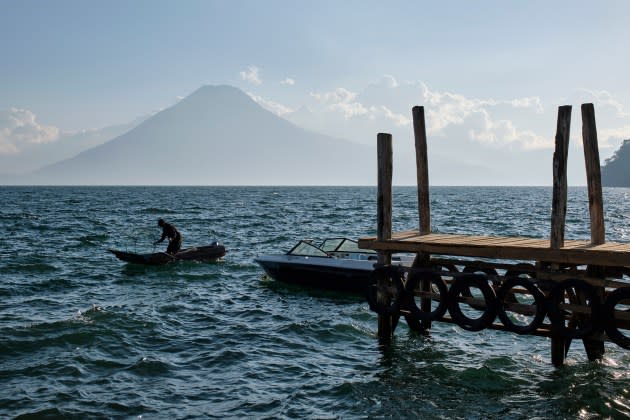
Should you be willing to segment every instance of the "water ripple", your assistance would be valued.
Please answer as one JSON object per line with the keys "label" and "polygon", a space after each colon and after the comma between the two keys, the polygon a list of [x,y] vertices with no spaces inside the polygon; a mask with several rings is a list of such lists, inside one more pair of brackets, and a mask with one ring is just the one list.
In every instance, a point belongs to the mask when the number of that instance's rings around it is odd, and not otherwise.
{"label": "water ripple", "polygon": [[[375,234],[376,188],[222,187],[1,187],[0,223],[10,236],[0,236],[0,416],[22,418],[126,418],[130,417],[165,418],[410,418],[620,418],[630,416],[630,354],[607,343],[606,360],[589,364],[582,349],[572,345],[567,366],[558,370],[551,366],[547,339],[488,331],[471,333],[449,324],[435,323],[431,337],[419,336],[401,322],[392,345],[383,349],[376,340],[376,318],[361,297],[289,286],[265,278],[253,258],[259,254],[286,251],[300,238],[355,237]],[[443,187],[431,189],[434,230],[441,232],[542,237],[549,235],[550,188],[473,188]],[[108,247],[149,252],[160,233],[154,221],[162,216],[182,230],[185,246],[221,239],[229,250],[225,261],[217,264],[189,263],[163,267],[141,267],[123,264],[107,252]],[[625,189],[605,189],[607,240],[630,240],[630,212]],[[588,197],[585,188],[570,188],[566,238],[588,238]],[[403,230],[417,227],[415,188],[394,188],[394,229]]]}

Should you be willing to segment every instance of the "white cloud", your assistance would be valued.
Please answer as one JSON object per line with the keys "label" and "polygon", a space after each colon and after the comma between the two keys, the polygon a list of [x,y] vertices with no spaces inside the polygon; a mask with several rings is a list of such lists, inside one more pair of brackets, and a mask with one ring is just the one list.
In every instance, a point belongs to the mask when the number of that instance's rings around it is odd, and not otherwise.
{"label": "white cloud", "polygon": [[59,136],[59,128],[52,126],[47,126],[39,124],[36,120],[36,115],[31,111],[24,109],[12,108],[0,111],[0,154],[14,154],[19,153],[21,147],[26,144],[41,144],[55,141]]}
{"label": "white cloud", "polygon": [[396,126],[405,126],[411,124],[411,119],[401,114],[397,114],[393,112],[385,106],[381,106],[377,107],[370,107],[370,116],[373,120],[377,117],[384,117],[385,119],[393,121]]}
{"label": "white cloud", "polygon": [[[391,109],[384,105],[376,105],[368,106],[356,100],[359,94],[344,88],[338,88],[333,91],[321,93],[312,93],[309,95],[325,106],[326,111],[342,114],[345,120],[357,117],[365,116],[374,121],[383,118],[387,120],[393,121],[396,126],[402,126],[410,124],[410,119],[400,114],[395,113]],[[397,84],[393,77],[384,76],[383,80],[386,81],[388,86],[396,88]]]}
{"label": "white cloud", "polygon": [[332,104],[349,103],[356,98],[357,94],[350,91],[344,88],[336,88],[333,92],[317,93],[310,93],[311,96],[316,99],[320,102],[326,104]]}
{"label": "white cloud", "polygon": [[553,143],[548,139],[538,135],[530,130],[518,131],[511,120],[493,120],[490,115],[486,110],[481,110],[477,112],[482,116],[483,124],[480,128],[471,128],[469,132],[471,138],[480,142],[488,144],[507,143],[520,143],[524,149],[539,149],[552,147]]}
{"label": "white cloud", "polygon": [[600,148],[618,148],[624,139],[630,139],[630,125],[620,127],[605,129],[598,129],[598,144]]}
{"label": "white cloud", "polygon": [[537,113],[542,114],[544,110],[541,99],[538,97],[527,97],[525,98],[519,98],[508,101],[511,106],[515,108],[533,108]]}
{"label": "white cloud", "polygon": [[357,97],[357,94],[344,88],[338,88],[333,91],[321,93],[310,93],[311,96],[324,105],[326,110],[343,114],[345,119],[349,119],[353,117],[367,114],[370,111],[364,105],[353,100]]}
{"label": "white cloud", "polygon": [[[401,137],[409,136],[408,128],[411,124],[411,106],[424,104],[427,120],[427,131],[429,135],[460,144],[465,140],[473,147],[475,143],[485,145],[478,150],[498,149],[535,150],[553,148],[555,129],[555,105],[546,104],[540,96],[509,98],[473,98],[461,93],[430,89],[424,82],[416,81],[399,83],[394,76],[384,74],[378,82],[368,85],[360,93],[340,87],[330,91],[309,93],[313,101],[312,114],[308,119],[291,116],[298,124],[308,124],[309,128],[333,135],[355,139],[360,142],[372,137],[373,132],[390,131]],[[574,98],[567,103],[594,102],[602,109],[598,116],[599,138],[601,149],[611,148],[625,138],[630,138],[628,115],[621,102],[605,91],[590,91],[582,90],[580,98]],[[572,144],[581,144],[579,127],[572,130]],[[618,123],[625,116],[625,121]]]}
{"label": "white cloud", "polygon": [[459,125],[470,125],[468,132],[470,138],[481,143],[497,145],[506,144],[517,144],[526,149],[553,148],[553,138],[541,136],[530,130],[519,130],[512,120],[494,118],[492,112],[493,108],[506,105],[515,108],[526,108],[531,109],[538,114],[542,114],[544,110],[541,99],[537,97],[518,98],[511,100],[481,99],[472,99],[459,94],[431,91],[425,84],[421,84],[425,101],[429,106],[427,126],[429,134],[442,135],[447,127]]}
{"label": "white cloud", "polygon": [[279,83],[282,85],[286,85],[291,86],[295,85],[295,80],[291,78],[286,78]]}
{"label": "white cloud", "polygon": [[617,117],[624,118],[630,117],[630,112],[626,112],[623,105],[616,99],[614,98],[612,94],[607,91],[603,90],[599,91],[584,89],[579,89],[578,91],[584,94],[588,97],[594,102],[598,105],[605,106],[609,106],[615,109]]}
{"label": "white cloud", "polygon": [[256,102],[264,108],[270,111],[279,116],[282,116],[294,112],[294,110],[279,103],[264,99],[260,96],[254,95],[253,93],[247,92],[248,95]]}
{"label": "white cloud", "polygon": [[246,81],[255,85],[261,85],[262,81],[259,76],[259,68],[255,66],[249,66],[246,71],[241,71],[240,74],[241,79]]}
{"label": "white cloud", "polygon": [[381,80],[381,84],[385,85],[387,87],[391,88],[395,88],[399,86],[399,85],[395,77],[391,75],[387,74],[383,75],[383,76]]}
{"label": "white cloud", "polygon": [[358,116],[367,114],[369,111],[365,106],[360,103],[356,102],[351,102],[347,103],[342,101],[341,103],[331,104],[328,108],[329,110],[342,113],[345,119],[349,119]]}

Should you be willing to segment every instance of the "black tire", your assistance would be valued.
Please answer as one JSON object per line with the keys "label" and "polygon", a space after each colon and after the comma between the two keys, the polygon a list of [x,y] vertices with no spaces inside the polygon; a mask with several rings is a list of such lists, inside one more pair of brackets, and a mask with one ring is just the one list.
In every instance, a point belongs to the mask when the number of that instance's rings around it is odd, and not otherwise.
{"label": "black tire", "polygon": [[[548,314],[553,327],[562,334],[565,338],[576,339],[584,338],[600,328],[601,322],[600,316],[601,310],[601,305],[595,288],[585,281],[578,279],[569,279],[555,284],[550,293],[550,305],[548,309]],[[578,325],[574,328],[568,328],[565,324],[565,320],[564,311],[561,311],[559,304],[564,301],[564,294],[568,289],[573,289],[577,292],[583,292],[590,303],[588,306],[591,310],[591,315],[587,321],[579,320]]]}
{"label": "black tire", "polygon": [[458,273],[459,271],[455,265],[450,263],[448,264],[442,264],[436,265],[435,264],[434,269],[438,271],[443,271],[453,273]]}
{"label": "black tire", "polygon": [[[382,266],[373,270],[370,276],[367,293],[367,299],[370,309],[380,315],[400,315],[400,303],[404,298],[405,291],[402,282],[402,274],[398,267],[388,266]],[[378,282],[379,276],[387,276],[391,278],[396,290],[396,294],[392,298],[389,305],[384,305],[378,302],[377,296],[378,288]]]}
{"label": "black tire", "polygon": [[[412,272],[405,288],[407,296],[410,296],[407,307],[414,319],[425,322],[440,320],[446,312],[448,305],[448,290],[446,284],[440,275],[434,272],[426,272],[415,274]],[[440,299],[439,303],[435,310],[428,312],[422,311],[416,304],[413,293],[422,280],[427,280],[436,285],[439,291]]]}
{"label": "black tire", "polygon": [[[481,276],[494,276],[494,279],[490,281],[493,286],[498,288],[499,284],[496,279],[497,271],[492,268],[488,268],[478,269],[473,266],[465,266],[461,273],[473,274]],[[469,289],[464,289],[461,294],[466,297],[472,297],[472,294]],[[484,310],[484,306],[474,305],[474,304],[470,306],[478,310]]]}
{"label": "black tire", "polygon": [[465,266],[462,272],[462,273],[473,274],[479,273],[483,273],[487,275],[497,275],[497,271],[495,269],[491,268],[481,268],[479,269],[473,266]]}
{"label": "black tire", "polygon": [[[470,331],[480,331],[492,324],[496,316],[497,307],[496,296],[494,290],[489,284],[485,276],[474,274],[465,274],[457,276],[449,291],[449,298],[448,311],[455,323],[464,329]],[[480,289],[483,295],[485,302],[485,307],[478,310],[483,310],[483,314],[478,318],[474,319],[464,315],[459,305],[459,295],[465,296],[466,291],[470,292],[470,286]]]}
{"label": "black tire", "polygon": [[536,269],[533,265],[524,263],[526,264],[518,264],[513,267],[505,272],[504,277],[518,277],[521,275],[527,275],[532,278],[536,278]]}
{"label": "black tire", "polygon": [[609,338],[616,344],[625,349],[630,350],[630,338],[619,331],[614,315],[616,305],[623,300],[627,299],[630,300],[630,287],[624,287],[615,290],[608,295],[603,306],[603,315],[605,331]]}
{"label": "black tire", "polygon": [[[497,300],[497,314],[502,323],[508,331],[514,332],[518,334],[529,334],[537,330],[544,320],[546,313],[545,297],[538,287],[528,279],[516,277],[509,277],[502,285],[497,292],[496,298]],[[517,303],[517,298],[509,291],[517,285],[524,288],[533,296],[536,308],[536,311],[533,319],[528,325],[517,325],[510,319],[506,312],[504,305],[507,299],[510,303]]]}
{"label": "black tire", "polygon": [[[504,277],[506,280],[513,277],[519,277],[522,275],[526,275],[531,276],[529,277],[534,279],[535,269],[528,264],[520,264],[516,266],[518,267],[505,271]],[[516,298],[513,294],[509,294],[503,298],[502,302],[506,301],[510,303],[518,303]],[[522,268],[517,266],[522,266]],[[497,292],[498,295],[498,289]]]}

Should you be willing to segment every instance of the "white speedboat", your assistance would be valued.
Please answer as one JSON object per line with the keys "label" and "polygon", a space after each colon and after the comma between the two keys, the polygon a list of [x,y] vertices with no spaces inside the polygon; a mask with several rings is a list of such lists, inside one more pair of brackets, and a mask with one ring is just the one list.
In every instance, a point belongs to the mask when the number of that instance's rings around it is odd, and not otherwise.
{"label": "white speedboat", "polygon": [[[345,238],[328,238],[318,245],[314,244],[312,240],[302,240],[285,254],[261,255],[254,260],[261,265],[267,274],[274,279],[279,281],[307,286],[334,290],[356,292],[365,292],[369,283],[371,273],[377,260],[377,255],[374,251],[359,249],[356,241]],[[394,257],[392,264],[411,266],[413,260],[412,256]]]}

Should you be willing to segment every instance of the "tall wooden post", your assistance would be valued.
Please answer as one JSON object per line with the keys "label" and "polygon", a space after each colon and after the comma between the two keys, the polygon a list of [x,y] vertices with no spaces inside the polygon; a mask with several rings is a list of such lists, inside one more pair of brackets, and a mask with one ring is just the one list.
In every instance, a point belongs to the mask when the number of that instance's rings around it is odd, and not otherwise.
{"label": "tall wooden post", "polygon": [[[377,190],[377,238],[379,241],[391,239],[392,233],[392,188],[393,158],[392,135],[385,133],[378,133],[377,138],[377,159],[378,167]],[[389,340],[393,334],[394,326],[394,317],[387,315],[382,315],[378,314],[378,335],[380,340]],[[389,279],[380,278],[377,287],[377,301],[381,304],[388,306],[390,303],[391,297],[388,292],[389,286]],[[378,251],[378,263],[387,265],[391,264],[391,253],[384,251]]]}
{"label": "tall wooden post", "polygon": [[416,155],[417,175],[418,205],[419,211],[419,231],[421,235],[427,234],[431,232],[430,208],[429,193],[428,159],[427,154],[427,144],[426,129],[424,113],[424,107],[416,106],[412,108]]}
{"label": "tall wooden post", "polygon": [[[591,244],[596,245],[605,244],[605,232],[603,202],[603,198],[601,180],[601,173],[597,134],[594,108],[593,104],[581,104],[582,120],[582,127],[583,145],[585,160],[589,203],[589,207],[591,234]],[[601,330],[592,336],[583,339],[584,346],[589,360],[594,360],[601,359],[605,351],[604,343],[601,337]],[[589,265],[587,268],[587,274],[591,276],[603,277],[603,268]],[[603,300],[604,292],[604,288],[598,288],[599,299]],[[582,302],[585,302],[585,297],[578,296]]]}
{"label": "tall wooden post", "polygon": [[[424,235],[431,233],[430,203],[428,165],[427,142],[425,117],[424,112],[424,107],[420,106],[414,106],[412,110],[416,158],[417,180],[417,186],[419,218],[419,234]],[[413,263],[413,267],[419,267],[428,266],[430,261],[430,254],[426,253],[418,253]],[[423,298],[420,303],[421,310],[427,312],[431,311],[431,298]],[[420,285],[421,290],[427,292],[431,290],[431,284],[429,281],[421,280]],[[423,321],[418,329],[421,333],[431,328],[431,321]]]}
{"label": "tall wooden post", "polygon": [[[550,247],[553,249],[558,249],[564,247],[564,236],[566,215],[567,199],[567,168],[569,137],[570,137],[571,106],[566,105],[558,107],[557,129],[555,139],[555,149],[553,157],[553,184],[552,207],[551,224]],[[551,337],[551,353],[552,363],[556,366],[562,366],[570,343],[557,331],[553,331]]]}
{"label": "tall wooden post", "polygon": [[558,107],[558,112],[557,129],[555,139],[555,149],[553,157],[553,185],[552,208],[550,245],[552,249],[558,249],[564,247],[564,237],[567,202],[567,165],[570,131],[571,113],[572,107],[568,105]]}
{"label": "tall wooden post", "polygon": [[595,117],[593,104],[582,104],[581,108],[582,114],[582,126],[583,146],[585,159],[589,201],[589,208],[591,227],[591,243],[594,245],[605,243],[605,234],[603,204],[601,180],[601,173]]}

